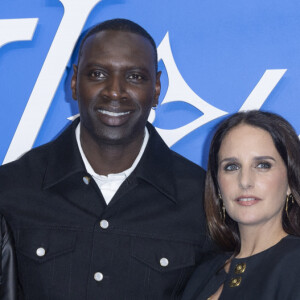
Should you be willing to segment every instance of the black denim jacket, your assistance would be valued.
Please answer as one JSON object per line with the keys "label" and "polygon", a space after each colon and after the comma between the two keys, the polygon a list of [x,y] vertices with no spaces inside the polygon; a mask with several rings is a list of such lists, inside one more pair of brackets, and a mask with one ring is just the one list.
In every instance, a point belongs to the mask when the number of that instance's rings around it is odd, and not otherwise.
{"label": "black denim jacket", "polygon": [[16,264],[16,260],[13,240],[11,232],[4,218],[0,214],[0,235],[1,239],[0,241],[1,245],[0,260],[1,264],[0,273],[0,300],[14,300],[18,299],[17,282]]}
{"label": "black denim jacket", "polygon": [[196,264],[201,261],[206,251],[206,230],[202,199],[205,171],[169,149],[152,126],[148,124],[150,138],[144,153],[137,167],[121,186],[109,204],[106,204],[97,185],[86,171],[77,146],[75,135],[78,119],[53,142],[30,151],[17,161],[0,167],[0,208],[11,225],[15,236],[21,283],[26,297],[31,300],[52,299],[61,300],[107,299],[111,300],[134,299],[180,299],[184,287]]}

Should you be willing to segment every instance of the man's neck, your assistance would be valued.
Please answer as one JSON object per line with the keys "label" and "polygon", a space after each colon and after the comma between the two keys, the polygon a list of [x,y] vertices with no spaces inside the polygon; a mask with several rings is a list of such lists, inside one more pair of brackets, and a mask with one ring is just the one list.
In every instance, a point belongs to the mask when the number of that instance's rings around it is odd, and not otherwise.
{"label": "man's neck", "polygon": [[143,145],[144,135],[139,135],[133,140],[127,143],[117,144],[112,144],[94,141],[96,140],[88,134],[82,134],[82,130],[80,136],[80,141],[82,149],[88,161],[95,172],[100,175],[105,175],[119,173],[124,171],[131,167],[138,155],[141,149],[142,143]]}

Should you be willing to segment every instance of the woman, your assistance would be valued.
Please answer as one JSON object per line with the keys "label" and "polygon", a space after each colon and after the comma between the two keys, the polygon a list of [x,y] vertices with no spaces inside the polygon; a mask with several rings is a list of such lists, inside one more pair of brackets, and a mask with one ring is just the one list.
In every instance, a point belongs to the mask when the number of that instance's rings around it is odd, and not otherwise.
{"label": "woman", "polygon": [[0,238],[1,236],[0,243],[1,247],[0,258],[1,258],[0,263],[1,268],[0,269],[0,300],[14,300],[18,299],[17,286],[16,261],[11,232],[5,220],[1,214],[0,216]]}
{"label": "woman", "polygon": [[214,256],[209,260],[204,261],[196,270],[188,284],[183,296],[183,300],[198,299],[231,299],[271,299],[300,299],[300,151],[300,142],[292,126],[280,116],[270,113],[258,111],[238,112],[221,123],[216,132],[211,143],[207,173],[205,197],[205,208],[209,231],[212,238],[224,252]]}

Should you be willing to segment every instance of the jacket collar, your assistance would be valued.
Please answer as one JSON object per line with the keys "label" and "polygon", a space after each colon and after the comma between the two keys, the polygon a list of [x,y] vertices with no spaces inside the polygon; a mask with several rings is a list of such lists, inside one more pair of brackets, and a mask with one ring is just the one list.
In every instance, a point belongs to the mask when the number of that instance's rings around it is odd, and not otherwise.
{"label": "jacket collar", "polygon": [[149,123],[147,123],[147,128],[149,131],[150,137],[147,146],[143,155],[140,161],[135,170],[135,175],[151,184],[171,200],[176,203],[176,186],[175,177],[173,173],[173,156],[169,148],[162,139],[158,133],[153,126]]}
{"label": "jacket collar", "polygon": [[48,151],[48,157],[47,168],[46,173],[44,179],[43,188],[46,189],[51,187],[73,175],[73,174],[86,172],[85,167],[80,154],[76,140],[75,130],[79,122],[79,118],[75,119],[71,125],[60,135],[54,141],[49,144]]}
{"label": "jacket collar", "polygon": [[[138,165],[130,177],[135,176],[151,184],[162,193],[175,203],[176,201],[176,187],[174,175],[172,171],[172,156],[170,150],[159,135],[152,125],[148,122],[147,126],[150,135],[149,140],[143,155]],[[59,183],[60,182],[77,173],[87,173],[79,151],[75,135],[75,130],[79,122],[79,118],[77,118],[57,139],[50,143],[49,148],[47,169],[45,174],[43,188],[46,189]]]}

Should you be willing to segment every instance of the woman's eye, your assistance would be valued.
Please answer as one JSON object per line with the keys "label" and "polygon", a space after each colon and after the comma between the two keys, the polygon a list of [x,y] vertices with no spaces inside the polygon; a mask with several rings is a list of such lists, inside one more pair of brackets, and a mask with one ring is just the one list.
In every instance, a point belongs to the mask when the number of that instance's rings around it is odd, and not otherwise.
{"label": "woman's eye", "polygon": [[239,166],[236,164],[228,164],[224,166],[224,170],[227,171],[234,171],[239,169]]}
{"label": "woman's eye", "polygon": [[260,162],[257,166],[257,168],[262,169],[270,169],[271,168],[271,164],[268,162]]}

